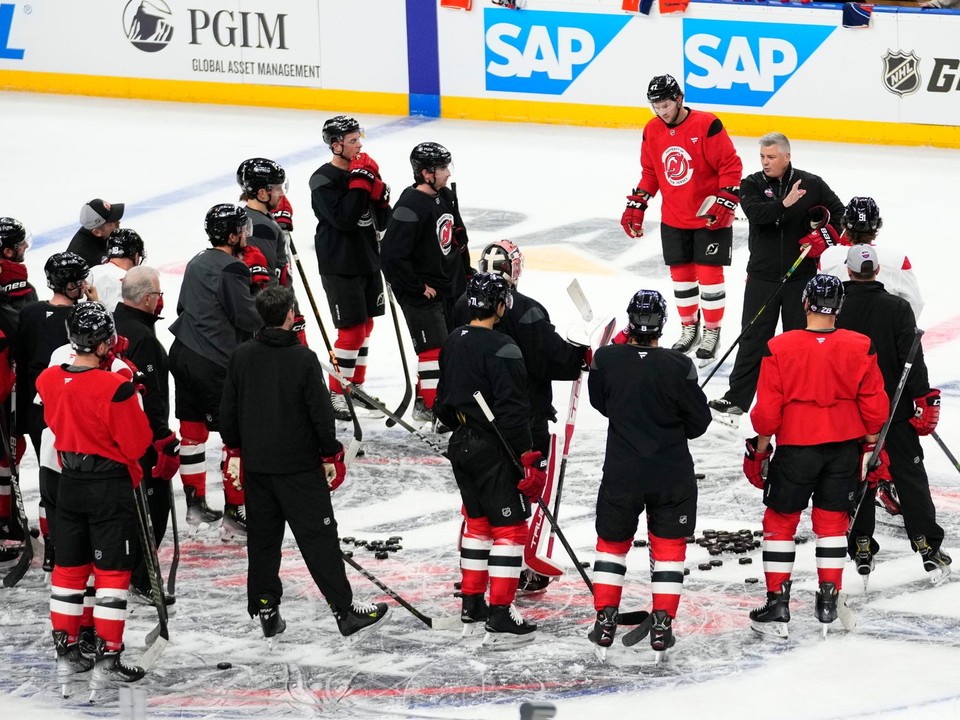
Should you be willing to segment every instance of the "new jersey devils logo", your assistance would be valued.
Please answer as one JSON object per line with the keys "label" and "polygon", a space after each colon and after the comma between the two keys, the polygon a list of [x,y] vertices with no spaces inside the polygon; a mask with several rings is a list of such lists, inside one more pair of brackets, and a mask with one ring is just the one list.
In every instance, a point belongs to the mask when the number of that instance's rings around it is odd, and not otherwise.
{"label": "new jersey devils logo", "polygon": [[675,187],[683,185],[690,181],[693,173],[692,160],[690,155],[684,148],[677,146],[671,146],[664,151],[661,158],[663,164],[665,177],[668,183]]}
{"label": "new jersey devils logo", "polygon": [[436,227],[439,246],[444,256],[449,254],[453,245],[453,233],[454,219],[452,213],[444,213],[438,218]]}

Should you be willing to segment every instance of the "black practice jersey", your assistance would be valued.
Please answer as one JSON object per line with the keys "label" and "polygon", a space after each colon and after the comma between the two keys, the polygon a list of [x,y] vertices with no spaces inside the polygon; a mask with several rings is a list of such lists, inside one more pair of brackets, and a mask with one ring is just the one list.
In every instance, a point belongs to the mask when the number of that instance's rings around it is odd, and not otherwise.
{"label": "black practice jersey", "polygon": [[45,301],[27,304],[20,313],[20,324],[15,346],[15,356],[17,364],[17,395],[18,415],[22,424],[26,422],[26,410],[33,401],[36,394],[36,379],[49,366],[52,353],[58,348],[69,342],[65,322],[74,306],[53,305]]}
{"label": "black practice jersey", "polygon": [[263,213],[248,206],[245,210],[252,222],[253,230],[246,243],[255,247],[261,251],[266,259],[268,268],[273,279],[272,284],[279,280],[281,270],[287,263],[285,239],[281,229],[271,215]]}

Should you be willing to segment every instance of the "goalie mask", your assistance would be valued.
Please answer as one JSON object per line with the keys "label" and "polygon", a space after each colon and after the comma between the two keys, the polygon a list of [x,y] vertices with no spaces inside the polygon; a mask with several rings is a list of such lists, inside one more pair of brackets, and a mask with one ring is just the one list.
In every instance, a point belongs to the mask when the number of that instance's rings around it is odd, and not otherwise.
{"label": "goalie mask", "polygon": [[498,273],[515,287],[523,271],[524,261],[522,253],[516,244],[508,240],[500,240],[485,247],[478,262],[478,271],[484,273]]}

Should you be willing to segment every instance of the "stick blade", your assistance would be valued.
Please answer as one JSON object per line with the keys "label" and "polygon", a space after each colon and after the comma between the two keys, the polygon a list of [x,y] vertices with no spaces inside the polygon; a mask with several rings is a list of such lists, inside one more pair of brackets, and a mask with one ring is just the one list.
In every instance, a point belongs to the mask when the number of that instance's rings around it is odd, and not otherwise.
{"label": "stick blade", "polygon": [[567,289],[567,293],[580,313],[585,322],[591,322],[594,317],[592,307],[586,297],[579,283],[578,279],[575,278],[569,285]]}
{"label": "stick blade", "polygon": [[462,631],[463,623],[460,617],[456,616],[448,616],[450,617],[431,618],[430,625],[431,629],[439,631]]}

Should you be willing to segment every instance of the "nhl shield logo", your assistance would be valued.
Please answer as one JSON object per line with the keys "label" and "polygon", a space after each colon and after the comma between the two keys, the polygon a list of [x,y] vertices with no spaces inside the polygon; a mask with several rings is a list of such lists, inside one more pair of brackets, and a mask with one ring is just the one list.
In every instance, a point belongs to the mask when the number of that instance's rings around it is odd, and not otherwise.
{"label": "nhl shield logo", "polygon": [[912,51],[908,53],[897,51],[888,50],[883,59],[883,70],[882,77],[884,86],[888,91],[901,97],[917,92],[921,84],[921,77],[919,71],[919,59]]}

